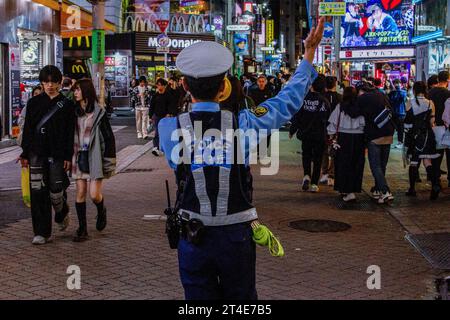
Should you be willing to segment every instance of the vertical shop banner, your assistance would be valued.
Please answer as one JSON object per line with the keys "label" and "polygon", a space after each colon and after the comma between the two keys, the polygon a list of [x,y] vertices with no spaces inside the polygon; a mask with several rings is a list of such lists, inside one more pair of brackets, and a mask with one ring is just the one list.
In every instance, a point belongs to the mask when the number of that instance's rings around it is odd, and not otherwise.
{"label": "vertical shop banner", "polygon": [[18,120],[20,115],[21,109],[21,102],[20,79],[20,50],[19,46],[9,45],[9,63],[10,81],[9,85],[10,89],[10,98],[11,120],[10,126],[11,130],[10,134],[14,137],[18,135],[20,130],[18,124]]}
{"label": "vertical shop banner", "polygon": [[266,46],[272,46],[272,43],[274,39],[274,20],[272,19],[267,19],[266,22]]}
{"label": "vertical shop banner", "polygon": [[99,63],[104,63],[105,61],[105,31],[103,30],[92,30],[92,61],[94,64]]}
{"label": "vertical shop banner", "polygon": [[234,50],[236,55],[247,55],[249,54],[248,45],[248,35],[243,33],[235,33],[234,36]]}
{"label": "vertical shop banner", "polygon": [[367,0],[367,3],[346,2],[346,14],[341,20],[341,48],[357,47],[390,46],[410,45],[412,36],[414,32],[414,6],[410,0]]}
{"label": "vertical shop banner", "polygon": [[261,34],[262,30],[262,15],[260,14],[256,14],[255,16],[254,25],[254,29],[256,34]]}
{"label": "vertical shop banner", "polygon": [[60,70],[64,75],[63,68],[63,43],[61,38],[57,37],[55,37],[55,64]]}
{"label": "vertical shop banner", "polygon": [[162,33],[164,33],[169,25],[170,15],[170,0],[135,0],[134,6],[136,19],[140,18],[145,24],[152,24],[157,25]]}

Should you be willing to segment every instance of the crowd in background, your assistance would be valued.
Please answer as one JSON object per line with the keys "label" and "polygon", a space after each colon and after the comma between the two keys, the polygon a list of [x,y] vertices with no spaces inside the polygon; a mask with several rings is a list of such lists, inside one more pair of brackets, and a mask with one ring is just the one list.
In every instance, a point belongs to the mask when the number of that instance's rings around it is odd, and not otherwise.
{"label": "crowd in background", "polygon": [[[361,192],[366,153],[375,183],[371,190],[372,197],[381,204],[394,200],[386,175],[391,147],[394,143],[394,136],[397,131],[397,142],[393,148],[402,149],[404,161],[408,167],[410,186],[406,192],[407,196],[416,196],[415,186],[417,182],[421,182],[419,168],[422,163],[427,173],[427,180],[431,182],[431,199],[436,199],[441,189],[440,177],[443,173],[440,168],[443,157],[447,157],[447,167],[450,167],[449,149],[436,143],[438,132],[448,132],[450,113],[450,94],[447,88],[448,72],[442,72],[438,75],[432,75],[427,83],[404,79],[384,80],[373,78],[364,79],[355,86],[346,87],[337,81],[337,77],[318,75],[304,101],[303,106],[290,122],[290,137],[295,136],[302,141],[302,161],[304,176],[301,186],[303,191],[318,192],[320,183],[332,186],[340,193],[344,201],[356,201],[356,194]],[[130,105],[136,112],[137,137],[141,139],[149,139],[149,130],[155,130],[153,155],[160,156],[157,127],[160,119],[177,115],[191,110],[190,94],[183,89],[182,78],[172,77],[167,80],[160,78],[152,86],[144,76],[132,81],[130,89]],[[290,79],[291,74],[278,72],[275,76],[258,75],[228,76],[233,91],[225,101],[221,101],[221,106],[236,113],[245,108],[254,108],[279,93]],[[435,130],[440,127],[445,130]]]}

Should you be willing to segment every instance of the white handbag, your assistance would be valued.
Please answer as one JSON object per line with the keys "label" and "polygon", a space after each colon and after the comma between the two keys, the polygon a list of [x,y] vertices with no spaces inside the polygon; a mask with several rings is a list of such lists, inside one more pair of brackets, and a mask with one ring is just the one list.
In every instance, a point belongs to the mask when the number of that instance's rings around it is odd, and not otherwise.
{"label": "white handbag", "polygon": [[447,147],[443,145],[442,144],[443,138],[446,131],[446,127],[444,126],[436,126],[432,128],[435,136],[436,144],[436,149],[444,149]]}
{"label": "white handbag", "polygon": [[446,129],[442,137],[441,144],[443,146],[446,148],[450,148],[450,129]]}

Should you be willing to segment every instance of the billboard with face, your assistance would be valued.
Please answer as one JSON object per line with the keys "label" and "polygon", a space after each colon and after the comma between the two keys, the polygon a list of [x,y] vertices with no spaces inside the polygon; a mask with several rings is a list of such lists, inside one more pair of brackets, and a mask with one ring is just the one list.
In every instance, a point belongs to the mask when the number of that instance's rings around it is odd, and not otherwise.
{"label": "billboard with face", "polygon": [[414,6],[410,0],[366,0],[368,1],[352,0],[355,2],[347,2],[346,15],[341,18],[341,48],[362,47],[390,46],[407,45],[411,44],[411,39],[414,29]]}

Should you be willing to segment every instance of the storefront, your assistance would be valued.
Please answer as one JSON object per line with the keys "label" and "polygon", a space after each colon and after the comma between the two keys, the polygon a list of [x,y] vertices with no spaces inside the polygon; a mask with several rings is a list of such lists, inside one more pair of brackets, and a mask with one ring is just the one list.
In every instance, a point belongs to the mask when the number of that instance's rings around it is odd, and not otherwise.
{"label": "storefront", "polygon": [[[129,85],[133,72],[132,63],[133,65],[133,43],[131,34],[113,34],[105,36],[105,80],[108,80],[113,100],[113,106],[125,105],[128,104],[128,93]],[[72,79],[91,78],[92,74],[92,36],[79,36],[63,39],[64,55],[64,74]]]}
{"label": "storefront", "polygon": [[32,89],[38,82],[39,69],[46,64],[55,64],[62,68],[62,47],[59,37],[60,29],[58,15],[54,14],[59,10],[59,3],[55,0],[39,1],[19,0],[21,1],[0,1],[0,105],[1,127],[0,137],[16,137],[19,132],[17,121],[22,108],[26,104]]}
{"label": "storefront", "polygon": [[383,81],[387,79],[392,81],[396,79],[403,79],[407,81],[410,78],[415,78],[416,73],[414,61],[415,55],[415,51],[414,47],[406,47],[402,48],[354,50],[345,50],[340,52],[340,60],[342,63],[342,79],[353,85],[362,80],[371,77],[378,78]]}
{"label": "storefront", "polygon": [[168,33],[169,40],[167,58],[165,58],[165,53],[158,53],[158,33],[146,32],[134,32],[135,42],[135,53],[133,66],[136,77],[144,75],[148,78],[150,82],[154,82],[158,78],[164,76],[165,68],[167,64],[168,72],[176,70],[175,64],[177,55],[181,52],[181,50],[197,42],[204,41],[214,41],[217,39],[211,34],[194,34]]}

